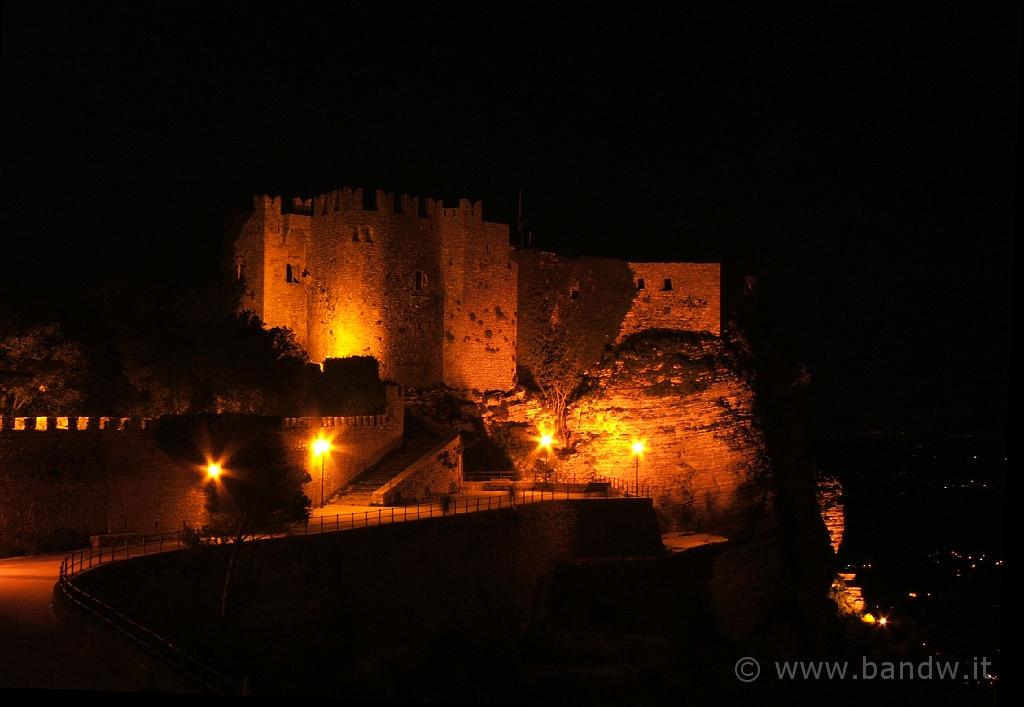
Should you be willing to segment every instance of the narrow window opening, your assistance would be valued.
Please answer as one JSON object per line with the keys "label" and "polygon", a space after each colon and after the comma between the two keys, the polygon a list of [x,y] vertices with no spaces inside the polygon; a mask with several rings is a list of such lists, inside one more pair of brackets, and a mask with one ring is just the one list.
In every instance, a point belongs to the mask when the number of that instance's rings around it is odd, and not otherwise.
{"label": "narrow window opening", "polygon": [[286,282],[291,283],[295,282],[293,271],[291,264],[286,264]]}
{"label": "narrow window opening", "polygon": [[373,243],[374,241],[372,231],[373,230],[368,227],[364,229],[363,240],[368,243]]}
{"label": "narrow window opening", "polygon": [[425,272],[418,270],[414,272],[414,291],[422,291],[426,289],[428,280]]}
{"label": "narrow window opening", "polygon": [[358,242],[360,241],[358,228],[357,227],[353,227],[352,234],[352,241],[354,242]]}
{"label": "narrow window opening", "polygon": [[672,278],[665,278],[663,288],[662,286],[662,291],[669,291],[673,290]]}
{"label": "narrow window opening", "polygon": [[639,291],[647,289],[646,288],[645,278],[638,278],[636,282],[636,289]]}

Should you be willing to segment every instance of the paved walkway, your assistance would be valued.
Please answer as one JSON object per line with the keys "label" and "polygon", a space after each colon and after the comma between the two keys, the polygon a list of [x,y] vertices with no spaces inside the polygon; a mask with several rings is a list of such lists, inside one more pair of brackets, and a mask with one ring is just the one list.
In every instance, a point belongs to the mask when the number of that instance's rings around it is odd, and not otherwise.
{"label": "paved walkway", "polygon": [[119,691],[130,689],[127,683],[101,658],[75,642],[72,636],[65,632],[55,618],[51,605],[53,589],[58,577],[60,564],[66,553],[55,555],[0,559],[0,688],[34,688]]}

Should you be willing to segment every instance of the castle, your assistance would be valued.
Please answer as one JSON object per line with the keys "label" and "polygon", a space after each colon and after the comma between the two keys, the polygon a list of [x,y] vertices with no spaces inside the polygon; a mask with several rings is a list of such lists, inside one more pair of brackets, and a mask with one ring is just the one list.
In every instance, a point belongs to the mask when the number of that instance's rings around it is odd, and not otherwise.
{"label": "castle", "polygon": [[[289,327],[313,360],[366,354],[379,360],[382,377],[411,388],[442,384],[458,390],[510,390],[516,383],[517,325],[522,279],[531,275],[520,272],[517,253],[509,243],[510,226],[483,220],[481,203],[460,199],[458,207],[446,208],[441,200],[346,188],[309,199],[257,196],[235,243],[234,274],[246,287],[241,308],[255,312],[267,326]],[[720,333],[720,272],[718,263],[630,263],[637,295],[622,325],[621,336],[652,327]]]}

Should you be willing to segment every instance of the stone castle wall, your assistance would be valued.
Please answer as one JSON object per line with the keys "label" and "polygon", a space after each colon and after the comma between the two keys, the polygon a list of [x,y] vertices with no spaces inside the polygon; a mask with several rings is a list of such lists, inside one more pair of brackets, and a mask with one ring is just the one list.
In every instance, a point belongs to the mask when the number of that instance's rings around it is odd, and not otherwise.
{"label": "stone castle wall", "polygon": [[[159,447],[154,433],[155,421],[147,418],[19,417],[0,419],[0,555],[60,549],[85,545],[90,535],[113,533],[155,533],[181,530],[183,523],[197,528],[209,522],[203,488],[205,468],[176,459]],[[404,416],[396,388],[390,387],[385,415],[323,418],[285,418],[282,422],[282,441],[290,458],[312,476],[303,490],[315,505],[320,499],[320,460],[311,453],[311,442],[321,434],[332,440],[332,451],[324,461],[325,491],[328,496],[401,443]]]}
{"label": "stone castle wall", "polygon": [[406,386],[427,386],[443,382],[458,389],[508,389],[514,384],[515,360],[516,275],[508,244],[508,226],[483,221],[481,204],[462,200],[457,208],[444,208],[442,201],[376,192],[374,208],[365,208],[363,190],[344,189],[306,200],[283,201],[278,197],[256,197],[253,212],[236,241],[236,272],[244,276],[247,293],[242,306],[257,313],[268,326],[289,326],[314,361],[354,355],[372,355],[380,362],[382,376]]}
{"label": "stone castle wall", "polygon": [[[390,452],[401,446],[404,428],[403,404],[396,387],[387,386],[386,414],[382,415],[346,417],[315,417],[285,418],[283,422],[282,441],[289,459],[307,470],[311,477],[304,487],[304,492],[315,506],[319,504],[321,492],[321,470],[324,477],[324,497],[328,498]],[[332,450],[322,459],[313,454],[312,442],[321,437],[330,441]]]}
{"label": "stone castle wall", "polygon": [[718,263],[632,263],[628,264],[634,275],[634,284],[637,290],[633,303],[622,324],[619,339],[649,329],[669,329],[682,331],[703,332],[719,335],[721,331],[721,269]]}
{"label": "stone castle wall", "polygon": [[183,524],[199,526],[207,521],[202,483],[203,470],[174,459],[158,447],[150,430],[113,427],[94,429],[28,427],[14,418],[14,424],[0,433],[0,553],[7,554],[85,545],[89,535],[112,533],[150,533],[180,530]]}

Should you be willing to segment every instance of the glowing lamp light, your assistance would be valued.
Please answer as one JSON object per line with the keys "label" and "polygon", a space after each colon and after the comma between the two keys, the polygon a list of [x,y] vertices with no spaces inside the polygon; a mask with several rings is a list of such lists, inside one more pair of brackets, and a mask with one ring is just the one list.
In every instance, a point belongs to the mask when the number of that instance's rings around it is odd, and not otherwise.
{"label": "glowing lamp light", "polygon": [[871,624],[875,624],[876,620],[875,616],[871,613],[866,613],[860,618],[864,623]]}
{"label": "glowing lamp light", "polygon": [[221,475],[223,470],[221,465],[217,463],[209,463],[206,469],[208,478],[214,480],[218,479]]}
{"label": "glowing lamp light", "polygon": [[539,442],[541,447],[551,450],[550,449],[553,443],[553,436],[548,433],[543,433],[540,437]]}
{"label": "glowing lamp light", "polygon": [[882,627],[886,626],[887,624],[887,619],[884,615],[878,619],[878,625]]}
{"label": "glowing lamp light", "polygon": [[312,448],[314,455],[320,458],[321,462],[321,484],[320,505],[322,508],[325,504],[325,460],[328,453],[331,449],[331,441],[323,437],[319,437],[312,442]]}
{"label": "glowing lamp light", "polygon": [[631,445],[632,453],[638,456],[642,455],[646,450],[646,446],[643,440],[634,440]]}

